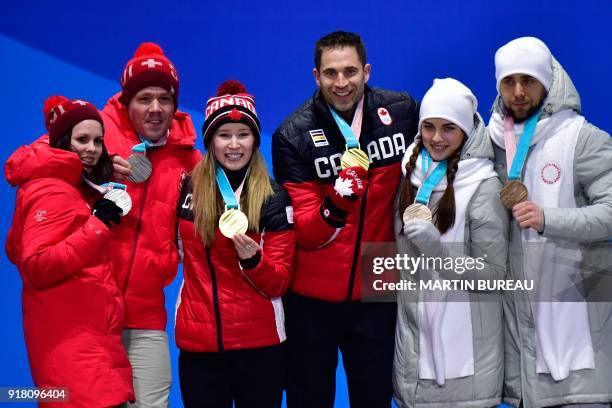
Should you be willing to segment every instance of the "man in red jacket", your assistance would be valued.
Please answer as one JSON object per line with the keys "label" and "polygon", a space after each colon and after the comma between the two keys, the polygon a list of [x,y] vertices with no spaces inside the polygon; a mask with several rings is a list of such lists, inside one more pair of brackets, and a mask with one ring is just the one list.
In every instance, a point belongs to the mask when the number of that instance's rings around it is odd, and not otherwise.
{"label": "man in red jacket", "polygon": [[[121,77],[122,92],[112,97],[102,111],[105,128],[105,142],[110,154],[116,154],[114,163],[132,168],[126,181],[133,203],[132,211],[124,220],[115,233],[111,248],[114,259],[115,276],[124,296],[126,305],[126,318],[123,339],[133,370],[136,407],[167,407],[171,381],[171,369],[168,340],[165,330],[167,318],[163,288],[176,276],[178,264],[177,231],[177,206],[182,180],[200,159],[200,153],[194,149],[196,135],[190,116],[177,110],[179,83],[177,71],[157,44],[143,42],[126,66]],[[120,158],[127,158],[130,167]]]}
{"label": "man in red jacket", "polygon": [[390,406],[392,391],[392,369],[396,313],[395,303],[361,303],[360,253],[363,242],[393,242],[393,202],[401,177],[400,161],[416,133],[418,120],[418,105],[409,95],[366,86],[370,73],[370,65],[366,63],[365,47],[357,34],[336,31],[320,39],[315,46],[315,67],[313,71],[318,88],[313,97],[287,119],[272,136],[274,176],[288,190],[293,206],[297,247],[294,275],[285,301],[289,375],[287,389],[288,407],[332,408],[334,402],[336,365],[340,348],[347,377],[351,407],[381,408]]}

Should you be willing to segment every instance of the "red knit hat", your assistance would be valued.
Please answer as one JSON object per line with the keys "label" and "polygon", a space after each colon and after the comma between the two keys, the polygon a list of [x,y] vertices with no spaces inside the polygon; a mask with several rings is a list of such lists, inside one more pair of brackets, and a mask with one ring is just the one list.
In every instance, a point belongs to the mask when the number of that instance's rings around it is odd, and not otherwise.
{"label": "red knit hat", "polygon": [[75,125],[84,120],[91,119],[99,122],[103,127],[103,121],[95,106],[88,102],[79,99],[71,100],[63,96],[50,96],[44,101],[43,111],[45,115],[45,125],[48,131],[50,145],[54,146],[60,138],[71,130]]}
{"label": "red knit hat", "polygon": [[161,47],[155,43],[149,42],[145,42],[140,45],[136,51],[133,58],[127,63],[125,68],[121,77],[122,93],[119,100],[123,105],[127,106],[134,95],[143,89],[149,86],[157,86],[165,89],[172,94],[175,104],[175,111],[178,106],[179,81],[177,72],[173,64],[165,55]]}
{"label": "red knit hat", "polygon": [[228,80],[219,86],[216,97],[208,99],[206,106],[205,117],[205,121],[202,131],[205,147],[208,147],[216,130],[224,123],[232,123],[240,122],[249,126],[254,133],[256,146],[259,146],[260,140],[260,123],[255,110],[254,103],[254,97],[246,93],[246,89],[244,85],[238,81],[234,80]]}

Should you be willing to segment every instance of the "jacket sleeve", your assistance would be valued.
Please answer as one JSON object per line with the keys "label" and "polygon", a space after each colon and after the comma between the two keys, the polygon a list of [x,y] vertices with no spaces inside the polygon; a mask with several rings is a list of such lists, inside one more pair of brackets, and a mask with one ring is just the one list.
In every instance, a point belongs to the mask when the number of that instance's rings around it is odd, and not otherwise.
{"label": "jacket sleeve", "polygon": [[263,227],[261,247],[261,260],[255,268],[249,269],[241,269],[245,276],[255,288],[268,297],[277,297],[284,294],[290,281],[295,251],[295,236],[293,228],[290,202],[286,191],[282,190],[276,194],[272,202],[265,206],[266,212],[262,221]]}
{"label": "jacket sleeve", "polygon": [[28,198],[24,202],[27,207],[23,224],[22,243],[23,252],[21,258],[20,269],[25,282],[35,288],[40,290],[50,287],[75,274],[93,261],[99,254],[110,237],[110,231],[106,225],[92,214],[83,225],[74,229],[74,214],[71,210],[70,205],[73,197],[59,187],[45,187],[41,193],[35,192]]}
{"label": "jacket sleeve", "polygon": [[586,206],[575,208],[543,208],[545,224],[543,233],[544,237],[569,239],[586,242],[607,240],[612,237],[612,138],[606,133],[589,124],[585,124],[581,130],[581,134],[576,145],[574,163],[574,181],[576,186],[587,200]]}
{"label": "jacket sleeve", "polygon": [[288,193],[294,210],[295,233],[297,244],[307,250],[313,250],[319,248],[332,240],[342,226],[332,226],[324,219],[321,212],[322,204],[327,195],[325,186],[317,182],[310,167],[305,165],[300,156],[299,152],[288,142],[287,136],[278,129],[273,136],[272,144],[273,166],[276,180],[284,186]]}

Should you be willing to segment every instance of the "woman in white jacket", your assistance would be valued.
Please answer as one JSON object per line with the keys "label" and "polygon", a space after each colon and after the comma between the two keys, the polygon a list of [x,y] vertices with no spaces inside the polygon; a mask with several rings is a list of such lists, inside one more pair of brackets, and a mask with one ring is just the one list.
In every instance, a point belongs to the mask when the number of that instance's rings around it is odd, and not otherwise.
{"label": "woman in white jacket", "polygon": [[470,90],[458,81],[448,78],[436,80],[424,97],[420,109],[419,133],[405,155],[402,168],[405,177],[400,188],[395,224],[399,253],[420,258],[429,265],[422,265],[415,271],[402,271],[402,278],[417,281],[417,289],[434,282],[440,287],[448,280],[460,290],[420,290],[399,292],[394,369],[395,399],[401,407],[492,407],[501,401],[503,378],[502,309],[499,291],[478,291],[478,285],[505,277],[507,252],[508,215],[498,198],[501,185],[493,166],[493,148],[486,134],[482,119],[476,111],[477,100]]}

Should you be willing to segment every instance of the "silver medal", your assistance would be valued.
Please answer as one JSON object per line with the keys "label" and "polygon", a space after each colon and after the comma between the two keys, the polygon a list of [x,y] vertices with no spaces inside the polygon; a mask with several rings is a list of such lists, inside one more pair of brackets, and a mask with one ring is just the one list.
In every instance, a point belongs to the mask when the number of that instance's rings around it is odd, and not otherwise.
{"label": "silver medal", "polygon": [[152,165],[149,159],[143,154],[131,154],[127,159],[131,166],[131,173],[127,180],[136,183],[140,183],[146,181],[150,176],[152,172]]}
{"label": "silver medal", "polygon": [[132,201],[130,196],[125,190],[121,189],[112,189],[105,194],[104,198],[114,202],[122,211],[122,217],[128,214],[132,206]]}

